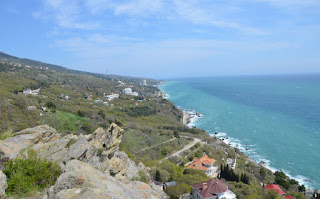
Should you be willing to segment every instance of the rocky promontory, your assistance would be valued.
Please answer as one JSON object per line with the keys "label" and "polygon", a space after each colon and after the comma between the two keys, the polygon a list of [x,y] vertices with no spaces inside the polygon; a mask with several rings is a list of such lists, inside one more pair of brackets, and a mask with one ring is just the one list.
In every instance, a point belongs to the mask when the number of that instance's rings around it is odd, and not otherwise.
{"label": "rocky promontory", "polygon": [[[137,164],[129,158],[127,154],[119,150],[119,145],[121,141],[123,130],[114,123],[106,130],[99,128],[91,134],[87,135],[76,135],[70,134],[62,137],[56,130],[46,125],[38,126],[34,128],[30,128],[17,133],[12,137],[6,139],[0,142],[0,168],[4,170],[4,163],[12,159],[24,157],[29,149],[36,151],[39,157],[58,163],[63,170],[63,172],[58,178],[54,186],[52,186],[42,198],[46,198],[50,199],[57,198],[166,198],[166,194],[155,186],[138,181],[133,181],[133,179],[138,179],[142,172],[149,180],[148,168],[141,163]],[[0,183],[1,189],[0,198],[7,186],[5,180],[5,175],[0,171],[1,182]]]}

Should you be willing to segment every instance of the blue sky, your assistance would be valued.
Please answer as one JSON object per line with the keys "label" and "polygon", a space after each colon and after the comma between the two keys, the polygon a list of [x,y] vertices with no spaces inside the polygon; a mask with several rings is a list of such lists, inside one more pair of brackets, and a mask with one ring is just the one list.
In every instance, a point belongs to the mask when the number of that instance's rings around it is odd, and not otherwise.
{"label": "blue sky", "polygon": [[143,76],[155,78],[228,75],[272,74],[279,73],[320,73],[320,0],[314,0],[183,0],[63,0],[0,0],[0,50],[15,56],[33,59],[64,66],[74,69],[103,73],[108,69],[109,73],[134,76]]}

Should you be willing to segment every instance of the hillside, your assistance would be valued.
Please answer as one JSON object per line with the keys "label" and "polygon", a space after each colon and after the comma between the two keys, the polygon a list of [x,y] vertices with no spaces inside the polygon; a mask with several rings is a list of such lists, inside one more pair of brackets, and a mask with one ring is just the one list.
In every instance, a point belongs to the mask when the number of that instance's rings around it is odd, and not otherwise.
{"label": "hillside", "polygon": [[[91,171],[94,176],[99,176],[103,179],[105,174],[100,174],[104,161],[106,165],[117,153],[110,153],[105,150],[106,143],[103,143],[105,135],[97,136],[98,132],[106,132],[102,129],[112,129],[118,126],[124,130],[117,142],[117,151],[131,160],[137,165],[146,165],[149,178],[142,174],[129,177],[129,181],[143,181],[151,185],[151,178],[164,182],[176,181],[176,186],[164,190],[172,198],[177,198],[189,195],[191,189],[190,185],[203,182],[210,178],[203,172],[196,170],[185,170],[186,165],[196,158],[200,158],[205,154],[215,159],[215,166],[219,168],[219,177],[224,179],[229,188],[240,198],[280,198],[275,194],[266,191],[261,185],[273,183],[280,184],[281,188],[297,198],[306,198],[302,193],[304,187],[294,180],[290,180],[281,172],[273,173],[238,150],[211,136],[202,129],[190,128],[183,125],[183,113],[171,102],[163,98],[159,89],[153,86],[142,86],[140,81],[134,81],[121,77],[122,79],[106,79],[83,72],[78,73],[62,67],[56,66],[47,69],[40,66],[40,62],[32,61],[23,63],[24,59],[16,58],[2,53],[0,65],[0,149],[1,169],[6,173],[12,174],[10,169],[15,169],[11,161],[22,161],[28,157],[27,150],[31,149],[41,158],[45,159],[44,164],[58,164],[62,169],[69,160],[69,168],[73,168],[74,164],[80,164]],[[34,185],[34,191],[37,196],[43,195],[43,191],[53,186],[46,194],[58,194],[63,183],[55,178],[52,183]],[[7,196],[17,197],[26,196],[31,193],[26,190],[18,191],[14,184],[8,183]],[[27,128],[39,129],[44,126],[55,133],[49,134],[40,134],[28,133]],[[117,175],[117,168],[122,168],[125,163],[119,160],[114,163],[114,168],[108,171],[106,175]],[[236,169],[229,168],[225,162],[229,158],[237,160]],[[7,182],[14,182],[15,175],[10,175]],[[97,192],[101,191],[96,184],[91,184]],[[87,187],[83,186],[79,192],[86,193]],[[135,94],[129,93],[123,88],[130,88]],[[28,170],[32,166],[26,164],[24,169]],[[92,166],[98,168],[99,172],[92,170]],[[91,181],[90,176],[84,176],[87,180]],[[67,170],[65,175],[72,175]],[[80,188],[73,184],[73,189]]]}
{"label": "hillside", "polygon": [[[29,59],[16,57],[5,53],[4,52],[0,52],[0,62],[4,63],[5,62],[10,63],[15,65],[35,67],[44,69],[48,68],[49,70],[53,70],[57,72],[64,73],[74,74],[83,75],[88,75],[99,78],[106,78],[106,74],[93,73],[69,69],[66,67],[50,64],[42,62]],[[160,82],[159,81],[147,78],[137,77],[132,77],[116,75],[111,74],[107,76],[111,79],[115,79],[125,81],[129,81],[134,82],[139,84],[144,79],[146,79],[150,85],[156,85]]]}

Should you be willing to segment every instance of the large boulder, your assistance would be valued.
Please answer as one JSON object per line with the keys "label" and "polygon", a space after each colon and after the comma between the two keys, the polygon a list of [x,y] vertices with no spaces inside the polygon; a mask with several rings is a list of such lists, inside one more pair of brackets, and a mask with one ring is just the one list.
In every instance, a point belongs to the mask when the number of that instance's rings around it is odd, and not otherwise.
{"label": "large boulder", "polygon": [[7,188],[8,187],[7,182],[6,176],[0,169],[0,199],[6,198],[5,197],[5,191]]}
{"label": "large boulder", "polygon": [[139,172],[143,171],[146,175],[147,173],[148,168],[145,167],[143,163],[140,162],[137,166],[136,163],[130,159],[126,153],[121,151],[116,151],[118,152],[113,153],[111,158],[109,159],[105,159],[104,163],[105,167],[103,171],[121,180],[126,180],[126,179],[130,180],[136,177],[136,178],[139,177]]}
{"label": "large boulder", "polygon": [[166,195],[162,192],[156,191],[146,184],[142,182],[134,182],[124,183],[109,175],[101,172],[89,164],[78,160],[72,160],[67,163],[63,173],[57,180],[54,186],[49,189],[47,193],[42,199],[73,199],[77,198],[80,199],[84,198],[101,199],[111,198],[124,199],[130,198],[135,199],[149,198],[151,199],[162,198],[166,198]]}
{"label": "large boulder", "polygon": [[36,144],[45,142],[49,142],[60,139],[60,135],[56,133],[56,130],[46,125],[42,125],[34,128],[29,128],[19,132],[15,133],[13,137],[8,138],[2,141],[0,141],[0,169],[3,165],[1,163],[5,162],[11,159],[15,159],[19,154],[21,150]]}

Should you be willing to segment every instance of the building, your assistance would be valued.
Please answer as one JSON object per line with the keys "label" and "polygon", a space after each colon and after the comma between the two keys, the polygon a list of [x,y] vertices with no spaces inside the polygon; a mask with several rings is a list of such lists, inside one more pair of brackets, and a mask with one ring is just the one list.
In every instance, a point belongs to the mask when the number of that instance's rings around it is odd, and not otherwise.
{"label": "building", "polygon": [[199,183],[191,185],[192,189],[192,198],[195,199],[236,199],[236,195],[231,191],[229,190],[227,185],[221,180],[213,179],[211,179],[207,181],[202,183]]}
{"label": "building", "polygon": [[145,80],[143,80],[142,84],[143,86],[147,86],[147,81]]}
{"label": "building", "polygon": [[176,187],[177,185],[178,184],[174,181],[169,181],[171,182],[165,182],[164,184],[164,188],[167,189],[169,187]]}
{"label": "building", "polygon": [[193,169],[200,170],[206,173],[207,176],[212,177],[217,177],[218,173],[218,167],[213,165],[216,160],[213,159],[206,155],[200,158],[194,158],[192,162],[188,167],[187,165],[187,169]]}
{"label": "building", "polygon": [[292,199],[296,199],[290,195],[287,195],[283,198]]}
{"label": "building", "polygon": [[32,90],[29,88],[25,89],[23,89],[23,94],[30,95],[28,94],[33,95],[38,95],[40,91],[40,88],[33,90]]}
{"label": "building", "polygon": [[130,95],[131,93],[132,95],[132,89],[130,88],[127,88],[123,89],[124,94]]}
{"label": "building", "polygon": [[278,185],[274,184],[269,184],[265,186],[265,189],[268,190],[272,190],[276,191],[279,195],[284,195],[285,193]]}
{"label": "building", "polygon": [[25,89],[23,89],[23,94],[31,94],[32,92],[33,91],[29,88]]}
{"label": "building", "polygon": [[227,157],[226,164],[230,167],[228,168],[232,168],[234,171],[236,168],[236,159],[232,160],[234,159],[228,158]]}
{"label": "building", "polygon": [[135,96],[139,96],[138,92],[132,92],[131,95]]}
{"label": "building", "polygon": [[111,95],[107,95],[104,97],[108,99],[108,101],[110,101],[114,99],[119,98],[119,94],[109,94]]}
{"label": "building", "polygon": [[152,179],[152,183],[153,183],[157,186],[162,190],[164,190],[164,183],[159,181],[157,181],[154,179]]}

